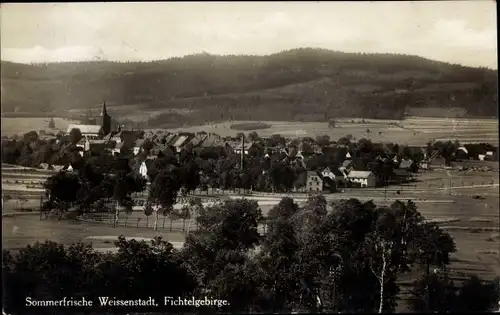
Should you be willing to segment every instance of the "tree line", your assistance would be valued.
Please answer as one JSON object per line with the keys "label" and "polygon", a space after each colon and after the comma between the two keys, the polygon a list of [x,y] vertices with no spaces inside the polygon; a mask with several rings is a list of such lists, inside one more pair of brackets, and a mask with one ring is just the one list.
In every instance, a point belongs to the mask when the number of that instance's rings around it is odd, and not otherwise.
{"label": "tree line", "polygon": [[[202,54],[145,63],[123,63],[101,62],[64,63],[33,66],[2,62],[4,77],[8,79],[4,88],[4,111],[19,111],[28,112],[40,107],[52,111],[74,108],[85,108],[92,104],[99,104],[105,94],[109,104],[145,104],[148,108],[161,109],[190,109],[191,113],[182,115],[183,122],[197,125],[208,120],[215,121],[232,119],[249,120],[271,119],[275,120],[314,121],[326,114],[330,117],[352,117],[400,119],[406,107],[426,107],[435,102],[439,108],[460,107],[467,109],[467,115],[496,116],[495,105],[498,98],[496,87],[496,70],[471,68],[428,60],[420,57],[389,54],[356,54],[306,48],[286,51],[269,56],[218,56]],[[43,84],[32,85],[35,81]],[[450,95],[455,96],[451,102]]]}
{"label": "tree line", "polygon": [[[394,312],[397,306],[404,304],[412,310],[420,312],[491,311],[498,301],[498,281],[484,281],[474,276],[464,281],[456,279],[450,268],[450,256],[457,250],[453,238],[436,224],[425,221],[414,203],[397,201],[389,206],[379,206],[370,201],[362,202],[354,199],[335,202],[329,205],[323,196],[311,196],[302,207],[290,198],[284,198],[271,210],[266,219],[267,231],[263,236],[258,229],[265,220],[257,202],[245,199],[224,201],[199,210],[197,217],[198,229],[188,234],[182,249],[176,251],[171,244],[159,237],[150,242],[127,240],[122,236],[115,243],[118,249],[116,254],[100,253],[92,249],[92,245],[80,243],[67,246],[50,241],[34,244],[18,250],[3,250],[4,310],[10,314],[43,314],[54,310],[38,308],[26,309],[24,299],[28,296],[35,300],[57,300],[69,295],[74,299],[83,297],[97,301],[99,296],[110,296],[125,300],[152,297],[162,305],[165,296],[188,298],[194,297],[227,300],[230,304],[223,308],[177,308],[159,307],[148,311],[201,313],[224,312],[234,313],[283,312],[347,313],[362,312]],[[143,312],[147,309],[97,307],[92,309],[67,308],[63,313],[73,313],[86,311],[120,313]],[[404,289],[399,280],[410,272],[418,276],[406,291],[408,298],[401,300]]]}

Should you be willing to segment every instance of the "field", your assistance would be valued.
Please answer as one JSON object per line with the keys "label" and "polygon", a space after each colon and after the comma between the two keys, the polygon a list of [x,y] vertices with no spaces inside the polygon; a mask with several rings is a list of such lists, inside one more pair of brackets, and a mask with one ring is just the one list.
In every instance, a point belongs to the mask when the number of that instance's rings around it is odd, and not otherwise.
{"label": "field", "polygon": [[[457,139],[463,143],[469,143],[488,142],[492,144],[498,144],[498,121],[491,119],[454,119],[438,118],[410,117],[402,121],[376,120],[367,120],[363,123],[361,119],[338,119],[335,128],[329,128],[327,122],[295,122],[261,121],[272,126],[265,129],[246,130],[246,134],[255,130],[259,135],[264,137],[277,134],[287,137],[315,137],[321,135],[329,135],[333,140],[350,134],[355,139],[367,138],[375,142],[391,142],[409,145],[424,145],[432,139],[453,140]],[[216,133],[222,136],[234,136],[239,132],[230,127],[235,124],[251,123],[253,122],[227,122],[168,130],[174,132],[180,131],[195,132],[203,131]]]}
{"label": "field", "polygon": [[66,132],[67,128],[71,121],[65,119],[60,117],[54,117],[55,127],[53,130],[48,127],[51,118],[42,117],[22,118],[2,117],[1,120],[2,125],[1,129],[2,131],[2,135],[11,136],[16,134],[21,135],[30,131],[38,131],[43,130],[47,132],[56,133],[60,131]]}
{"label": "field", "polygon": [[[451,278],[455,280],[464,280],[467,274],[473,273],[485,279],[492,279],[500,274],[499,205],[500,201],[498,167],[498,162],[488,162],[488,166],[498,171],[480,172],[471,172],[444,170],[420,172],[415,183],[385,188],[348,189],[340,193],[324,195],[330,201],[339,199],[356,198],[366,201],[372,200],[378,205],[388,205],[395,200],[413,200],[424,217],[428,220],[436,222],[453,236],[458,252],[452,255],[452,262],[448,269]],[[4,248],[20,248],[37,241],[54,240],[68,245],[77,241],[91,242],[96,249],[102,251],[116,251],[113,242],[119,235],[139,239],[148,239],[160,234],[177,248],[182,247],[187,227],[191,230],[196,229],[194,221],[173,220],[159,216],[159,231],[153,231],[154,216],[146,217],[142,211],[135,211],[129,215],[121,214],[118,227],[112,228],[112,215],[104,214],[99,222],[89,217],[79,221],[69,220],[41,219],[37,210],[43,190],[28,189],[32,181],[37,180],[46,175],[34,170],[29,173],[18,171],[11,168],[3,170],[8,176],[3,179],[3,195],[9,194],[12,199],[4,202],[2,212],[3,243]],[[264,216],[286,194],[256,194],[247,198],[257,200]],[[405,288],[418,274],[414,273],[403,276],[399,279],[403,289],[401,297],[405,298]],[[302,195],[289,195],[299,204],[303,203],[308,196]],[[233,193],[225,192],[226,198],[241,198]],[[33,211],[20,211],[20,207],[33,209]],[[6,181],[18,181],[18,184],[7,184]],[[24,199],[28,194],[27,190],[31,190],[31,197]],[[259,231],[264,232],[264,227],[260,226]]]}

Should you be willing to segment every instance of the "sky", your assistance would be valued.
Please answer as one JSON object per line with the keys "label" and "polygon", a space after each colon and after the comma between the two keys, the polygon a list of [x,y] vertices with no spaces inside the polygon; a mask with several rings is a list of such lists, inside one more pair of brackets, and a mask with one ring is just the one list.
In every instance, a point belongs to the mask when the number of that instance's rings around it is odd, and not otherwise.
{"label": "sky", "polygon": [[214,54],[242,54],[265,55],[299,47],[315,47],[347,52],[390,53],[417,55],[431,59],[470,66],[479,66],[497,69],[497,44],[496,3],[491,0],[463,1],[373,2],[190,2],[114,3],[22,3],[0,4],[1,60],[25,63],[92,60],[141,61],[157,60],[203,52]]}

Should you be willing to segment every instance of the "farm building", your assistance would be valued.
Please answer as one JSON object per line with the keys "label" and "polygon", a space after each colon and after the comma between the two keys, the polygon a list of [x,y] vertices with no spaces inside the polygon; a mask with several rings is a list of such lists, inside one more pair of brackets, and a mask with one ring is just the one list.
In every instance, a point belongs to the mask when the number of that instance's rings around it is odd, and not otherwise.
{"label": "farm building", "polygon": [[358,183],[363,187],[375,187],[376,185],[376,178],[372,171],[350,171],[347,176],[349,182],[354,183]]}
{"label": "farm building", "polygon": [[323,191],[323,184],[324,184],[323,180],[319,174],[313,171],[308,171],[307,173],[306,186],[306,191],[311,192],[318,192]]}
{"label": "farm building", "polygon": [[403,159],[399,165],[398,168],[399,169],[414,173],[417,172],[418,168],[417,164],[412,160],[410,159]]}
{"label": "farm building", "polygon": [[201,144],[202,147],[207,148],[221,146],[222,142],[220,136],[217,135],[212,133],[209,133],[207,137],[205,138]]}
{"label": "farm building", "polygon": [[241,154],[242,152],[243,151],[245,155],[248,155],[250,150],[253,146],[253,143],[243,143],[243,144],[240,142],[227,142],[227,146],[228,150],[233,152],[236,154]]}
{"label": "farm building", "polygon": [[478,156],[479,160],[484,161],[493,161],[497,159],[496,156],[496,154],[492,151],[488,151],[484,153],[486,154],[479,154]]}
{"label": "farm building", "polygon": [[185,145],[190,141],[189,136],[185,135],[180,135],[175,141],[172,145],[175,149],[178,154],[184,146]]}

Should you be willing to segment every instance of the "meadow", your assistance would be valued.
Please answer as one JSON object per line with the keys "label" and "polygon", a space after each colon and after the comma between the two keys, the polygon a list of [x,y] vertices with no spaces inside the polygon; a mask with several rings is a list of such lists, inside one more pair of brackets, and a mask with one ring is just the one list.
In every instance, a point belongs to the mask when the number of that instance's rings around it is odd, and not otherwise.
{"label": "meadow", "polygon": [[390,142],[408,145],[424,145],[432,139],[441,140],[458,140],[462,143],[472,143],[487,142],[493,144],[498,144],[498,121],[493,119],[459,119],[414,117],[409,117],[402,121],[393,120],[382,120],[351,118],[337,119],[335,128],[330,128],[327,122],[302,122],[268,121],[255,122],[249,121],[227,122],[180,128],[168,130],[172,132],[184,131],[189,132],[198,132],[203,131],[216,133],[222,136],[233,136],[240,132],[231,128],[232,125],[239,124],[265,123],[270,125],[270,128],[252,130],[246,129],[244,133],[255,131],[261,136],[265,137],[277,134],[290,138],[297,137],[314,137],[327,134],[332,140],[348,135],[352,135],[353,139],[367,138],[374,142]]}
{"label": "meadow", "polygon": [[[452,235],[457,247],[457,252],[451,256],[451,264],[448,269],[451,278],[458,281],[463,280],[471,273],[490,280],[500,274],[499,237],[499,209],[498,172],[463,172],[442,170],[418,173],[418,181],[409,185],[385,188],[359,189],[347,189],[342,193],[324,195],[329,202],[336,199],[357,198],[364,201],[372,200],[378,205],[388,205],[397,199],[402,200],[414,199],[419,210],[426,219],[435,222]],[[38,197],[21,201],[9,191],[13,199],[4,203],[2,223],[3,233],[2,245],[6,248],[20,248],[37,241],[52,240],[68,245],[77,242],[92,243],[93,247],[100,251],[117,251],[112,242],[120,235],[139,240],[147,240],[159,235],[172,243],[175,248],[182,248],[188,225],[190,230],[196,230],[195,220],[172,220],[168,217],[159,216],[159,231],[153,231],[154,216],[146,217],[142,211],[135,211],[130,214],[121,213],[118,227],[112,227],[112,215],[104,214],[99,222],[89,216],[79,221],[71,220],[41,219],[37,207],[40,201]],[[264,216],[284,195],[260,194],[248,198],[257,200]],[[402,286],[401,299],[406,299],[408,285],[417,277],[416,273],[402,276],[399,280]],[[21,184],[15,185],[8,185],[12,190],[27,191],[26,185]],[[39,178],[38,173],[33,177],[19,172],[18,180]],[[290,195],[300,204],[304,202],[306,196]],[[33,210],[20,212],[19,205]],[[9,175],[8,181],[16,178],[13,173]],[[265,233],[265,228],[261,225],[258,230]],[[228,198],[239,198],[236,194]]]}
{"label": "meadow", "polygon": [[26,133],[30,131],[34,131],[38,132],[41,130],[52,133],[56,134],[60,131],[66,132],[69,124],[73,122],[72,121],[59,117],[54,117],[55,127],[54,129],[49,128],[50,117],[27,117],[21,118],[5,117],[1,117],[1,121],[2,127],[1,126],[2,135],[7,136],[21,135]]}

